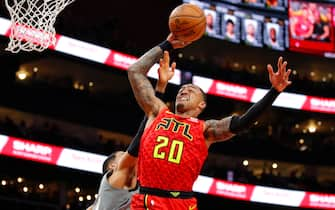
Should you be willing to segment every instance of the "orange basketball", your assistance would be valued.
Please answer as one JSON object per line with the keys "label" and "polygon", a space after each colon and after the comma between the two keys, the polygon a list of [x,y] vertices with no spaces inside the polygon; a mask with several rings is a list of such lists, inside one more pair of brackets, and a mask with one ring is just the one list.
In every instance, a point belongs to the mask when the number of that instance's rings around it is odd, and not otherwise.
{"label": "orange basketball", "polygon": [[175,8],[171,13],[169,17],[169,28],[171,32],[175,35],[177,39],[184,41],[195,41],[202,37],[205,32],[206,28],[206,18],[204,13],[202,9],[195,5],[188,3],[184,3]]}

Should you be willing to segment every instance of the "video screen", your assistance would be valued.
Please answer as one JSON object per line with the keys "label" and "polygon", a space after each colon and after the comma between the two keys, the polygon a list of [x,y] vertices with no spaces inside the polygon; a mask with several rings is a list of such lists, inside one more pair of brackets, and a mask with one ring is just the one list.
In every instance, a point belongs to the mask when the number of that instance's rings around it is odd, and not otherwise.
{"label": "video screen", "polygon": [[285,25],[284,21],[277,20],[272,18],[266,18],[264,22],[264,27],[263,31],[264,43],[268,48],[276,50],[281,50],[281,51],[285,50],[285,34],[284,29],[285,31]]}
{"label": "video screen", "polygon": [[333,6],[329,3],[319,3],[303,1],[291,0],[289,6],[289,33],[290,49],[295,50],[307,52],[330,51],[334,51],[334,25],[332,19],[333,13],[332,15]]}
{"label": "video screen", "polygon": [[265,7],[268,8],[272,9],[277,10],[285,11],[287,7],[287,0],[265,0]]}
{"label": "video screen", "polygon": [[265,5],[263,0],[243,0],[244,5],[245,4],[254,6],[259,7],[264,7]]}
{"label": "video screen", "polygon": [[236,4],[242,3],[242,0],[218,0],[225,3],[227,3],[228,2]]}
{"label": "video screen", "polygon": [[240,18],[234,15],[230,14],[223,14],[222,17],[222,35],[225,40],[236,43],[240,43]]}
{"label": "video screen", "polygon": [[241,20],[242,24],[242,37],[241,37],[245,44],[248,45],[257,47],[261,47],[263,46],[262,42],[263,44],[262,22],[258,20],[249,18],[245,18]]}

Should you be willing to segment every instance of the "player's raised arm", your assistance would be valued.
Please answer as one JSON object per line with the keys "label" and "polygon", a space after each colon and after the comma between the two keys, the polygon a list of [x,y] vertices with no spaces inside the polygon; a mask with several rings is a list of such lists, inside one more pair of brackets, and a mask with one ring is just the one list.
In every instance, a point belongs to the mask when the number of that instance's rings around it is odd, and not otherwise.
{"label": "player's raised arm", "polygon": [[158,45],[147,52],[142,56],[133,64],[129,67],[128,72],[128,77],[135,97],[138,103],[143,110],[146,114],[153,113],[157,114],[164,103],[159,100],[155,95],[154,89],[151,83],[147,77],[147,74],[150,69],[161,57],[163,53],[162,49]]}
{"label": "player's raised arm", "polygon": [[[109,182],[113,187],[121,189],[125,186],[129,178],[129,175],[133,173],[134,169],[136,166],[139,149],[140,144],[140,140],[143,134],[147,120],[145,116],[140,125],[136,134],[132,140],[125,153],[121,157],[117,167],[114,171],[113,175],[109,177]],[[160,67],[158,70],[159,77],[155,88],[156,92],[156,96],[162,100],[169,80],[174,76],[174,72],[169,70],[169,68],[164,68]]]}
{"label": "player's raised arm", "polygon": [[187,45],[191,42],[184,42],[177,40],[171,33],[167,39],[167,40],[158,45],[147,52],[142,56],[133,64],[129,67],[128,72],[128,77],[133,91],[136,99],[138,103],[147,115],[151,114],[156,115],[160,110],[162,108],[166,106],[164,103],[155,96],[155,92],[148,78],[147,79],[147,74],[150,69],[155,63],[159,61],[160,68],[166,68],[171,70],[173,72],[175,68],[176,64],[174,63],[172,64],[170,69],[170,59],[168,51],[173,49],[185,47]]}
{"label": "player's raised arm", "polygon": [[271,106],[276,98],[285,88],[291,84],[291,81],[289,81],[290,69],[286,70],[287,62],[283,61],[283,57],[279,57],[277,65],[278,71],[274,73],[272,66],[268,63],[267,67],[269,75],[269,79],[272,85],[271,89],[267,93],[263,98],[248,109],[247,112],[240,116],[232,116],[224,118],[220,120],[207,120],[205,124],[205,130],[204,134],[209,144],[218,141],[222,141],[226,140],[243,130],[248,128],[253,125],[260,115],[265,111],[267,107]]}

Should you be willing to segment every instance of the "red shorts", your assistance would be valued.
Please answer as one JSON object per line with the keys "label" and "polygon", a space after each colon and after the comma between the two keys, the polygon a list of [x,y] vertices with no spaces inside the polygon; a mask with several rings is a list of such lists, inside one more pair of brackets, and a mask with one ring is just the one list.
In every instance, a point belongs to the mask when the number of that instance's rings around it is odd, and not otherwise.
{"label": "red shorts", "polygon": [[168,198],[162,197],[146,194],[134,194],[132,198],[131,206],[131,210],[197,210],[197,202],[196,198],[180,199],[182,198]]}

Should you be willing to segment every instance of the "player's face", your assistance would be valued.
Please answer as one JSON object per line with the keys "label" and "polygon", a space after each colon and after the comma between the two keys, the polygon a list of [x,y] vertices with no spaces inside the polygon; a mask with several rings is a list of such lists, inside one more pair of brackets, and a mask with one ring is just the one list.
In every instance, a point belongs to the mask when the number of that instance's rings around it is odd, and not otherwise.
{"label": "player's face", "polygon": [[233,34],[234,32],[234,25],[232,23],[228,22],[226,27],[227,33]]}
{"label": "player's face", "polygon": [[271,28],[270,31],[270,37],[272,40],[276,40],[276,32],[274,28]]}
{"label": "player's face", "polygon": [[247,33],[252,36],[256,35],[255,34],[255,29],[254,25],[250,23],[250,24],[247,25]]}
{"label": "player's face", "polygon": [[209,13],[208,15],[207,13],[206,20],[208,25],[213,25],[213,16]]}
{"label": "player's face", "polygon": [[190,110],[198,108],[199,104],[203,102],[204,102],[203,95],[199,87],[195,85],[191,84],[186,84],[188,85],[183,85],[180,89],[176,97],[176,109],[177,111],[182,113],[187,111]]}
{"label": "player's face", "polygon": [[213,29],[214,25],[214,16],[213,18],[212,14],[208,13],[210,14],[207,14],[206,18],[207,26],[208,28]]}

